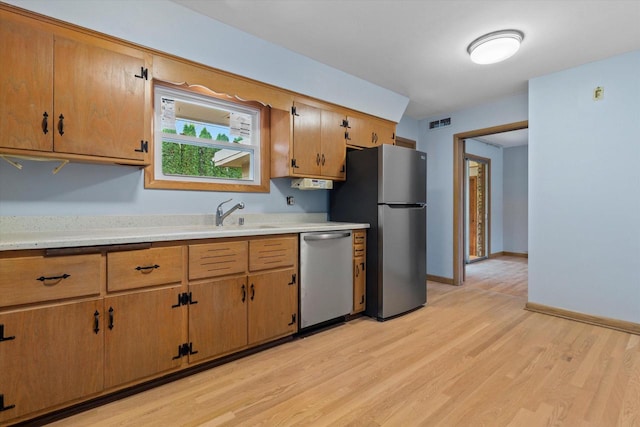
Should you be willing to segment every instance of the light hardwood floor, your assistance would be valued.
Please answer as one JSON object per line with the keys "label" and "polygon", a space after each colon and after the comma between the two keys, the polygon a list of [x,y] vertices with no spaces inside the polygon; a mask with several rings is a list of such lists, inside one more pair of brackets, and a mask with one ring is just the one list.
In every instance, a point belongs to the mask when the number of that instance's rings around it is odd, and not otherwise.
{"label": "light hardwood floor", "polygon": [[471,265],[467,270],[467,280],[462,288],[428,281],[428,306],[408,315],[382,323],[363,317],[340,327],[283,345],[178,381],[89,411],[56,423],[60,426],[255,426],[289,425],[312,426],[585,426],[640,426],[640,336],[634,335],[522,310],[526,301],[527,259],[503,257]]}

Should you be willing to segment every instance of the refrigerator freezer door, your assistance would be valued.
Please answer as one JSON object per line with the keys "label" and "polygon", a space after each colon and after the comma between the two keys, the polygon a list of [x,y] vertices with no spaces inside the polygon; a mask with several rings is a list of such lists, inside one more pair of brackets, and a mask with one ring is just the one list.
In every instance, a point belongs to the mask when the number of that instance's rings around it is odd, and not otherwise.
{"label": "refrigerator freezer door", "polygon": [[426,206],[379,205],[378,242],[379,251],[378,268],[378,319],[385,319],[412,310],[426,303]]}
{"label": "refrigerator freezer door", "polygon": [[376,149],[380,150],[378,156],[378,187],[378,203],[426,203],[426,153],[414,150],[385,144]]}

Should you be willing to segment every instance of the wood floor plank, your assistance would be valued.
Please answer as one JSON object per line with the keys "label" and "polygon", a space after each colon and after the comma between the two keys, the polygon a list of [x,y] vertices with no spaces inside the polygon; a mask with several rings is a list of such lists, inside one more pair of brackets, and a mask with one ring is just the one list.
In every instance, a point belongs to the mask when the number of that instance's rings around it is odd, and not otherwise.
{"label": "wood floor plank", "polygon": [[335,328],[264,351],[54,423],[58,426],[207,426],[499,426],[640,426],[640,337],[621,332],[523,310],[527,294],[527,258],[498,257],[467,266],[467,281],[460,287],[427,282],[428,304],[424,308],[387,322],[380,322],[364,317]]}

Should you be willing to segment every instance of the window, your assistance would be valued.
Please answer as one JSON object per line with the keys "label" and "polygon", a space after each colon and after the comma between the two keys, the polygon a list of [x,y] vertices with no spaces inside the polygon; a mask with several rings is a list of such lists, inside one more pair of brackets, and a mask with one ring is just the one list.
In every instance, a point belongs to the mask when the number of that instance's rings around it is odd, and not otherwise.
{"label": "window", "polygon": [[268,121],[269,109],[260,103],[243,101],[216,93],[200,86],[174,85],[156,82],[154,89],[154,143],[152,153],[152,164],[145,176],[146,188],[161,188],[222,191],[242,191],[265,192],[269,191],[268,157],[269,139]]}

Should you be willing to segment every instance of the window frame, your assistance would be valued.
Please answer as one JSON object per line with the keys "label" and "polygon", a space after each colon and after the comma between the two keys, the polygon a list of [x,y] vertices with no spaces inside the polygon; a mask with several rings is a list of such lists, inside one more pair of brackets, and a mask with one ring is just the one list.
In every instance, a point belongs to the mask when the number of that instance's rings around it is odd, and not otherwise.
{"label": "window frame", "polygon": [[[145,169],[145,188],[156,189],[210,191],[231,192],[269,192],[270,188],[270,107],[257,101],[246,101],[230,95],[218,93],[201,85],[175,84],[154,79],[152,86],[152,123],[151,142],[149,146],[150,163]],[[162,167],[160,154],[160,163],[156,165],[156,150],[162,150],[162,145],[157,146],[157,142],[162,140],[162,131],[158,136],[159,116],[155,108],[157,99],[156,87],[179,92],[185,92],[186,96],[192,95],[220,100],[228,104],[237,104],[240,111],[247,108],[259,111],[259,122],[258,126],[260,133],[259,142],[254,153],[254,162],[259,162],[259,176],[254,176],[251,182],[239,180],[226,180],[222,178],[216,181],[204,182],[202,178],[192,177],[196,180],[189,180],[189,177],[182,177],[178,180],[156,178],[156,168],[161,171]]]}

